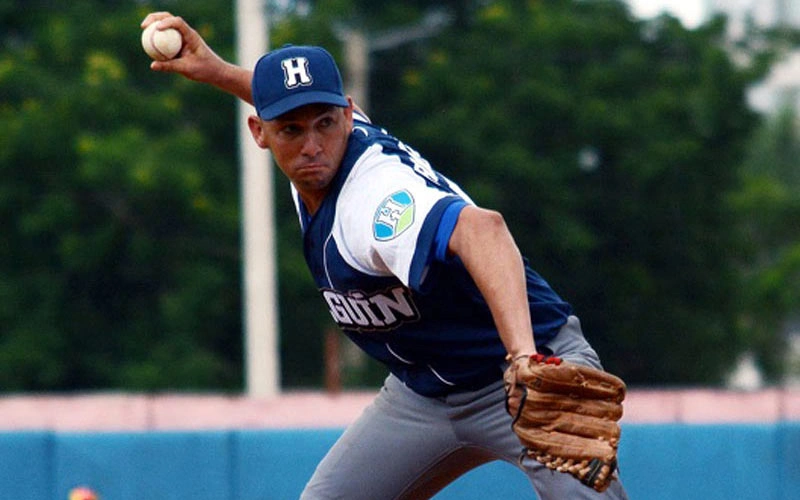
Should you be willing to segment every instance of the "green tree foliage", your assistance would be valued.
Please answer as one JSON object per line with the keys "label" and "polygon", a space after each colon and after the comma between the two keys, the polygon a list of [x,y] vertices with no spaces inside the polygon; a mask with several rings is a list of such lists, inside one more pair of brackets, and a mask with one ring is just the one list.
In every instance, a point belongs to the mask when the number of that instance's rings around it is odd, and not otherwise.
{"label": "green tree foliage", "polygon": [[[741,328],[738,256],[742,242],[735,231],[738,213],[725,201],[738,186],[740,165],[757,118],[746,106],[744,94],[746,87],[762,75],[769,61],[770,43],[754,34],[737,44],[735,55],[748,64],[736,65],[721,17],[691,32],[669,15],[649,22],[635,21],[620,1],[541,0],[537,1],[458,2],[449,6],[456,20],[445,34],[371,53],[370,111],[376,119],[422,151],[436,167],[463,184],[479,204],[503,211],[530,260],[575,307],[607,365],[632,383],[703,383],[719,381],[748,342],[749,333]],[[370,11],[355,1],[316,2],[313,14],[280,33],[304,36],[341,48],[330,27],[346,19],[371,38],[410,23],[441,3],[419,2]]]}
{"label": "green tree foliage", "polygon": [[537,269],[577,308],[587,334],[609,367],[632,383],[697,383],[719,380],[742,347],[735,320],[737,291],[733,214],[723,202],[738,180],[737,171],[756,117],[745,106],[744,91],[754,72],[736,67],[723,47],[724,23],[721,19],[690,32],[669,16],[647,23],[632,20],[622,3],[610,1],[579,2],[553,0],[530,2],[494,0],[477,9],[469,30],[453,32],[432,45],[421,62],[407,67],[403,73],[402,115],[396,115],[407,141],[418,146],[441,170],[462,182],[478,203],[504,212],[522,248]]}
{"label": "green tree foliage", "polygon": [[800,129],[796,112],[792,108],[787,108],[762,126],[753,141],[742,170],[741,188],[731,194],[731,202],[738,215],[741,239],[745,244],[742,264],[741,313],[742,329],[747,332],[746,342],[773,378],[777,378],[783,370],[786,339],[783,335],[784,323],[791,315],[796,315],[800,297],[800,185],[800,171],[797,160],[800,156]]}
{"label": "green tree foliage", "polygon": [[[131,3],[78,0],[71,2],[34,1],[5,3],[2,12],[3,51],[0,55],[0,86],[3,90],[0,123],[0,224],[3,232],[0,259],[0,386],[7,390],[94,388],[239,387],[241,359],[238,233],[238,209],[232,129],[234,107],[211,90],[152,73],[139,42],[139,24],[149,8]],[[231,34],[230,16],[219,1],[213,10],[192,5],[193,16],[212,43]],[[173,2],[172,7],[189,9],[190,3]]]}
{"label": "green tree foliage", "polygon": [[[770,40],[753,39],[737,48],[749,64],[736,66],[725,47],[723,19],[689,32],[671,17],[640,23],[617,0],[535,0],[368,2],[361,0],[338,0],[327,2],[270,2],[272,47],[288,42],[325,44],[345,67],[340,28],[361,29],[370,37],[417,23],[434,9],[449,13],[447,30],[371,53],[370,113],[467,189],[479,204],[502,211],[530,261],[575,308],[608,367],[634,384],[716,382],[743,347],[770,346],[771,325],[763,322],[759,342],[749,325],[778,316],[772,303],[791,304],[798,254],[779,226],[797,218],[792,196],[754,168],[774,160],[753,160],[742,176],[740,168],[756,118],[744,105],[744,89],[765,70]],[[0,386],[7,390],[111,388],[140,389],[241,389],[242,367],[239,196],[234,98],[177,76],[152,73],[139,44],[139,23],[148,11],[166,9],[186,17],[224,58],[234,59],[231,3],[171,0],[155,6],[146,2],[32,0],[24,2],[0,1],[0,228]],[[304,264],[298,227],[284,178],[276,181],[283,386],[321,384],[323,332],[332,325]],[[383,369],[371,365],[345,377],[353,385],[377,382]],[[743,215],[765,204],[775,208],[739,223]]]}

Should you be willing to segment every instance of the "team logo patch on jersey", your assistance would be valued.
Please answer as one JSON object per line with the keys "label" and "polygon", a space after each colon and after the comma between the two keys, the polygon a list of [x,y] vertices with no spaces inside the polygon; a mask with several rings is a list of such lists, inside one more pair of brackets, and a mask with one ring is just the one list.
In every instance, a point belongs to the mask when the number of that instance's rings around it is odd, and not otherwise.
{"label": "team logo patch on jersey", "polygon": [[373,223],[373,233],[376,240],[383,241],[390,240],[400,235],[414,223],[415,207],[413,198],[408,191],[402,190],[391,195],[382,201],[376,212]]}

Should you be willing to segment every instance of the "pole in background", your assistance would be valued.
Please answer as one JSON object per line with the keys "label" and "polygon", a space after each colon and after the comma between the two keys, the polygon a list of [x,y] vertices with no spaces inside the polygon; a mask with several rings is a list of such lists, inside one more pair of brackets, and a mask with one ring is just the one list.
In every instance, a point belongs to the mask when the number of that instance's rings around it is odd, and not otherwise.
{"label": "pole in background", "polygon": [[340,39],[344,40],[345,62],[346,72],[345,81],[347,82],[348,92],[358,106],[367,113],[370,107],[368,102],[369,96],[368,88],[369,84],[369,54],[370,48],[368,39],[361,31],[353,29],[346,30],[342,28],[339,32]]}
{"label": "pole in background", "polygon": [[[258,147],[253,140],[247,125],[247,117],[254,112],[249,104],[239,101],[238,113],[239,149],[241,168],[244,300],[245,370],[247,396],[260,398],[276,396],[280,391],[278,345],[277,336],[278,314],[276,291],[276,255],[273,191],[273,171],[269,154]],[[266,6],[263,0],[236,0],[236,36],[238,64],[250,68],[254,67],[258,58],[268,50],[268,30]]]}
{"label": "pole in background", "polygon": [[362,110],[369,113],[370,53],[392,49],[401,45],[433,36],[452,22],[452,16],[443,9],[432,9],[417,23],[376,34],[366,34],[358,28],[354,28],[342,23],[334,23],[333,27],[334,33],[344,45],[345,66],[346,72],[344,77],[347,93],[352,96],[354,101]]}

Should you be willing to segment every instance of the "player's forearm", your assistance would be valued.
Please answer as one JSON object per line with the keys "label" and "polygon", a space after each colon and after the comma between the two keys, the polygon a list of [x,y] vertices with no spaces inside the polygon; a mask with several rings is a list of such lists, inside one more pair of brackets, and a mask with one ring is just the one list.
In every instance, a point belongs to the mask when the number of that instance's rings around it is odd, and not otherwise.
{"label": "player's forearm", "polygon": [[499,213],[474,207],[466,207],[461,213],[449,243],[449,249],[460,258],[487,302],[504,346],[511,356],[536,353],[528,302],[524,267],[521,255],[502,217]]}
{"label": "player's forearm", "polygon": [[245,68],[226,62],[215,75],[213,75],[207,83],[235,96],[252,105],[253,103],[251,87],[251,83],[253,72]]}
{"label": "player's forearm", "polygon": [[160,30],[175,29],[180,33],[182,40],[182,46],[179,56],[171,59],[153,61],[150,66],[154,71],[169,72],[180,74],[191,80],[211,85],[252,104],[251,86],[252,70],[227,62],[214,52],[197,31],[193,28],[181,17],[163,11],[149,13],[141,23],[141,28],[145,29],[153,23],[158,23],[156,28]]}

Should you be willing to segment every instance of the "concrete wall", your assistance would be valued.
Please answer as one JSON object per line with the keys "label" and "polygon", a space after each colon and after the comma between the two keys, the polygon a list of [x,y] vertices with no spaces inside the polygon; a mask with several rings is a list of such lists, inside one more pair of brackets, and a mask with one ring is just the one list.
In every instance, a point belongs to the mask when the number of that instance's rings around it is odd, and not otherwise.
{"label": "concrete wall", "polygon": [[[116,431],[163,430],[206,430],[291,428],[344,427],[354,420],[375,396],[374,390],[333,394],[318,392],[289,392],[276,397],[263,399],[213,394],[173,394],[93,393],[66,395],[0,395],[0,430]],[[653,390],[633,389],[628,392],[624,404],[623,423],[766,423],[800,419],[800,389],[768,389],[751,392],[743,392],[708,389],[676,390]]]}

